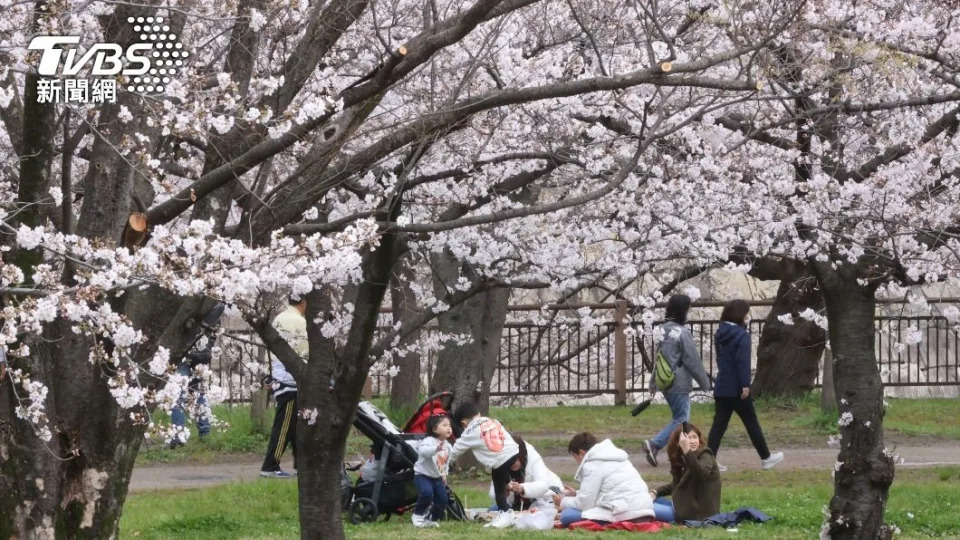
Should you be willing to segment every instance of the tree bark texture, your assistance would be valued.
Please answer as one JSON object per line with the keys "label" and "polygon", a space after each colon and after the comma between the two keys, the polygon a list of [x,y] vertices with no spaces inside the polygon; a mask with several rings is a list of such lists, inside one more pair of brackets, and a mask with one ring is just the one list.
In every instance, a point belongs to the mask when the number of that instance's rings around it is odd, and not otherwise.
{"label": "tree bark texture", "polygon": [[[419,403],[421,383],[421,355],[417,352],[410,352],[401,357],[395,355],[393,360],[395,365],[399,368],[399,373],[391,380],[390,403],[392,409],[402,409],[416,407]],[[410,319],[419,313],[415,295],[409,284],[416,278],[415,273],[408,259],[402,259],[398,264],[391,278],[391,297],[394,323]],[[399,342],[401,348],[419,341],[421,331],[417,330]]]}
{"label": "tree bark texture", "polygon": [[[33,353],[27,358],[10,358],[11,369],[19,369],[48,387],[45,411],[53,438],[46,443],[39,438],[32,424],[16,417],[17,398],[28,404],[26,391],[5,380],[0,386],[0,538],[115,538],[118,534],[119,522],[137,452],[144,433],[144,426],[132,421],[130,414],[140,409],[122,409],[111,394],[107,379],[113,374],[105,363],[88,361],[94,346],[110,347],[109,342],[94,343],[92,338],[75,334],[69,321],[59,319],[44,327],[43,338],[29,342]],[[114,300],[115,308],[129,317],[149,337],[133,359],[139,363],[147,362],[161,345],[171,350],[171,358],[179,358],[186,350],[190,334],[187,323],[190,318],[202,316],[202,302],[194,299],[186,300],[153,287],[143,290],[129,290],[122,301]]]}
{"label": "tree bark texture", "polygon": [[[439,330],[445,334],[456,334],[469,336],[472,341],[461,346],[449,344],[439,352],[437,365],[430,384],[430,393],[452,390],[455,394],[454,408],[464,401],[475,399],[482,412],[487,412],[489,408],[490,385],[498,359],[510,292],[510,288],[495,288],[478,294],[438,316]],[[440,298],[453,288],[462,272],[474,284],[480,277],[446,250],[433,258],[435,294]]]}
{"label": "tree bark texture", "polygon": [[[381,307],[397,257],[395,234],[385,234],[378,248],[366,256],[363,263],[363,283],[356,289],[354,317],[346,343],[340,346],[322,335],[316,320],[332,311],[332,301],[327,291],[315,290],[307,298],[307,322],[309,349],[309,359],[298,381],[298,413],[297,438],[298,483],[301,537],[305,540],[344,538],[342,523],[339,485],[342,462],[348,437],[372,361],[369,354]],[[304,411],[316,411],[315,419],[308,418]]]}
{"label": "tree bark texture", "polygon": [[[814,387],[819,370],[820,360],[825,344],[826,332],[812,321],[798,317],[797,314],[808,308],[818,312],[823,309],[823,296],[813,272],[808,266],[792,261],[781,265],[781,280],[775,300],[766,318],[760,338],[757,355],[757,372],[751,389],[758,395],[796,397],[808,394]],[[786,325],[777,318],[786,313],[794,316],[794,324]]]}
{"label": "tree bark texture", "polygon": [[875,348],[875,289],[858,284],[858,267],[844,265],[834,268],[828,263],[816,263],[816,272],[823,290],[829,321],[829,334],[834,363],[834,382],[840,416],[841,447],[834,482],[834,494],[829,505],[829,518],[823,529],[834,539],[865,539],[890,538],[893,532],[884,524],[884,511],[894,474],[893,457],[885,452],[883,433],[883,388],[876,361]]}

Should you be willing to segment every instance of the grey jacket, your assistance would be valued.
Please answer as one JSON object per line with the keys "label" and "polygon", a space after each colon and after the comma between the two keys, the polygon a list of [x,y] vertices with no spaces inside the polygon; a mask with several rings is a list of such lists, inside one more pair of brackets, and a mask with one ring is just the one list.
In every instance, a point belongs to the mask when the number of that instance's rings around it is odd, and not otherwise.
{"label": "grey jacket", "polygon": [[[689,394],[692,390],[692,380],[696,379],[700,389],[705,390],[710,389],[710,380],[704,368],[689,328],[671,321],[662,324],[664,338],[659,350],[674,368],[676,380],[667,392],[673,394]],[[655,379],[651,374],[649,387],[651,392],[656,391]],[[681,358],[682,358],[683,368],[675,369]]]}

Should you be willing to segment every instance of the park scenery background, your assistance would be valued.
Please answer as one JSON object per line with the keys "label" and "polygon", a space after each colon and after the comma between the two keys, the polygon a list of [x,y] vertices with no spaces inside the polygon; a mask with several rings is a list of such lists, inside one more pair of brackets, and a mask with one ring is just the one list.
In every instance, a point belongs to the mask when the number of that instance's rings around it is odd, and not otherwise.
{"label": "park scenery background", "polygon": [[[725,442],[724,509],[748,503],[776,516],[770,524],[742,527],[745,536],[834,539],[957,536],[960,343],[960,12],[955,2],[932,0],[213,0],[34,0],[0,5],[0,538],[274,538],[415,537],[406,519],[357,526],[345,521],[338,489],[343,466],[366,450],[353,428],[359,402],[372,399],[400,423],[426,395],[451,390],[457,406],[470,399],[539,446],[568,481],[573,471],[564,441],[585,428],[612,439],[633,454],[667,414],[660,402],[635,419],[628,410],[645,397],[669,296],[682,293],[694,299],[689,325],[708,371],[716,372],[713,338],[722,304],[738,298],[751,302],[751,382],[766,433],[788,458],[773,472],[762,472],[737,426]],[[254,481],[265,440],[272,359],[297,381],[296,446],[301,457],[296,480]],[[271,323],[292,299],[305,300],[306,344],[296,348]],[[466,470],[453,480],[471,506],[485,506],[483,475]],[[446,524],[426,537],[497,536],[473,524]],[[696,391],[693,421],[705,429],[712,418],[709,389]],[[192,421],[212,417],[214,432],[201,441]],[[191,420],[186,431],[169,417],[181,402]],[[183,359],[201,349],[210,357],[191,365]],[[222,307],[223,320],[211,326],[204,316]],[[665,474],[639,464],[654,484]],[[663,536],[699,536],[677,528]]]}
{"label": "park scenery background", "polygon": [[[218,539],[247,538],[288,538],[298,535],[296,482],[259,479],[256,475],[268,433],[253,426],[248,405],[219,409],[217,415],[232,425],[228,430],[212,435],[210,440],[171,451],[157,444],[141,452],[131,485],[132,492],[121,523],[123,537]],[[742,426],[733,421],[724,441],[722,462],[730,468],[723,476],[723,508],[754,506],[774,516],[774,521],[765,524],[740,526],[737,538],[807,539],[815,535],[823,520],[822,509],[830,494],[836,449],[828,441],[838,433],[837,413],[823,413],[816,395],[795,400],[760,400],[758,410],[772,448],[785,450],[786,460],[773,471],[763,471]],[[953,538],[960,530],[957,508],[960,503],[960,423],[942,420],[960,415],[960,403],[955,399],[892,399],[886,420],[887,437],[903,461],[898,467],[886,518],[900,528],[900,538]],[[564,481],[572,481],[575,464],[565,453],[567,440],[582,426],[610,438],[628,451],[646,481],[653,487],[668,480],[667,468],[651,469],[642,458],[642,440],[658,430],[670,417],[666,405],[654,406],[637,417],[630,417],[630,407],[599,406],[494,408],[492,414],[541,450]],[[414,529],[407,518],[393,516],[390,521],[346,526],[348,538],[515,538],[518,534],[578,538],[592,537],[597,533],[492,531],[477,524],[446,523],[437,531]],[[489,481],[482,474],[466,473],[455,476],[452,485],[468,507],[487,506]],[[712,531],[675,529],[660,532],[658,538],[726,538],[734,535],[722,529]],[[369,441],[356,432],[349,439],[346,459],[355,461],[366,455]],[[711,405],[693,405],[692,422],[707,425],[712,417]],[[374,400],[397,421],[405,421],[406,411],[391,411],[383,400]],[[616,537],[634,537],[637,533],[603,533]]]}

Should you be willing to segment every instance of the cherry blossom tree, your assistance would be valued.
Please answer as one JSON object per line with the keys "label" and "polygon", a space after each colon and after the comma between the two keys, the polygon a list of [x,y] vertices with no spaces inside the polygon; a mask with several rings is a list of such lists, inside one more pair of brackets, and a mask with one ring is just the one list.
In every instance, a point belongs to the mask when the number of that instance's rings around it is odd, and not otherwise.
{"label": "cherry blossom tree", "polygon": [[[600,282],[615,289],[641,275],[661,275],[665,284],[690,270],[726,264],[733,258],[792,257],[813,267],[825,296],[840,395],[850,402],[849,414],[829,532],[868,538],[883,516],[857,502],[864,493],[883,501],[893,472],[884,463],[876,367],[864,331],[875,287],[890,280],[940,279],[952,274],[956,189],[952,168],[948,91],[954,47],[943,7],[930,3],[912,9],[870,5],[868,23],[857,24],[846,7],[825,2],[714,4],[698,1],[502,0],[281,2],[244,0],[220,6],[199,3],[45,2],[11,4],[0,21],[0,119],[3,123],[3,335],[11,376],[0,389],[0,535],[114,537],[137,450],[144,433],[167,438],[174,433],[153,421],[154,410],[171,408],[187,382],[170,364],[183,356],[204,309],[218,299],[247,321],[299,382],[299,522],[303,538],[342,538],[337,482],[348,433],[372,362],[396,362],[418,329],[443,313],[444,340],[462,347],[484,347],[466,327],[488,317],[495,329],[505,289],[550,287],[561,295]],[[180,38],[188,55],[164,57],[163,89],[131,90],[122,76],[115,104],[63,104],[38,101],[37,54],[26,49],[32,35],[82,35],[84,48],[100,40],[126,46],[145,39],[135,27],[149,24]],[[301,360],[268,322],[280,297],[307,296],[309,357]],[[387,331],[378,331],[378,314],[392,279],[413,292],[419,310],[406,310]],[[433,281],[426,287],[397,273],[401,257]],[[903,83],[922,88],[924,98],[896,96]],[[874,86],[889,95],[853,100]],[[849,165],[853,157],[871,156],[863,166]],[[631,298],[649,309],[658,299]]]}
{"label": "cherry blossom tree", "polygon": [[957,63],[960,53],[955,11],[940,3],[866,2],[854,6],[831,2],[808,3],[800,20],[773,45],[769,92],[746,107],[735,106],[708,119],[716,128],[705,127],[702,137],[742,135],[719,149],[728,167],[722,183],[744,187],[749,200],[729,199],[729,212],[740,214],[745,228],[760,224],[747,248],[758,257],[776,257],[809,267],[825,300],[826,316],[807,310],[784,317],[786,323],[803,317],[828,329],[841,422],[841,448],[836,468],[835,489],[822,535],[833,538],[888,538],[894,529],[883,524],[884,505],[894,474],[893,456],[883,443],[883,390],[877,366],[873,323],[876,291],[957,277],[960,215],[957,175]]}

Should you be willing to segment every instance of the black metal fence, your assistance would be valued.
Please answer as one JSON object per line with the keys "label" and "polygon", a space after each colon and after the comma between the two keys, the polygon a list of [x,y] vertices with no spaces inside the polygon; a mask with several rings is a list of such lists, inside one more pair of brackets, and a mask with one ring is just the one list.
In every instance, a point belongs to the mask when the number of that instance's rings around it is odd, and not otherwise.
{"label": "black metal fence", "polygon": [[[590,329],[562,324],[540,325],[525,323],[507,323],[504,327],[499,360],[491,384],[491,396],[587,395],[617,394],[616,362],[616,323],[607,323]],[[876,349],[878,364],[885,385],[894,387],[913,386],[960,386],[960,333],[943,317],[877,317],[876,321]],[[630,393],[647,392],[650,377],[649,360],[655,356],[655,346],[650,336],[638,337],[639,324],[633,324],[627,332],[626,346],[625,392]],[[712,344],[720,320],[696,320],[688,322],[705,368],[712,375],[716,374],[716,355]],[[371,373],[374,394],[389,394],[390,379],[385,368],[375,366]],[[754,359],[764,320],[753,320],[750,324]],[[432,373],[437,357],[430,355],[423,363],[424,388]],[[906,333],[912,326],[923,338],[918,344],[906,345]],[[815,386],[821,386],[821,374],[817,374]]]}
{"label": "black metal fence", "polygon": [[[649,382],[649,359],[654,357],[655,347],[651,337],[640,332],[641,324],[621,325],[614,323],[585,326],[568,322],[545,323],[507,323],[504,328],[499,359],[491,384],[491,396],[581,396],[646,392]],[[876,320],[877,360],[884,383],[893,387],[916,386],[960,386],[960,332],[943,317],[877,316]],[[260,374],[253,372],[249,365],[265,365],[263,351],[247,336],[242,343],[233,338],[220,338],[225,349],[218,366],[214,366],[215,376],[234,402],[249,400],[249,385],[259,380]],[[711,374],[716,374],[716,357],[713,346],[713,337],[720,320],[695,320],[688,323],[706,369]],[[391,378],[386,365],[375,365],[370,374],[373,395],[389,395]],[[422,384],[424,391],[437,363],[436,353],[429,353],[422,360]],[[750,323],[755,359],[757,345],[764,323],[761,319]],[[422,333],[424,340],[437,332],[437,328],[425,328]],[[920,342],[910,344],[909,335],[920,336]],[[618,336],[621,341],[622,353],[617,352]],[[815,384],[820,386],[819,374]]]}

